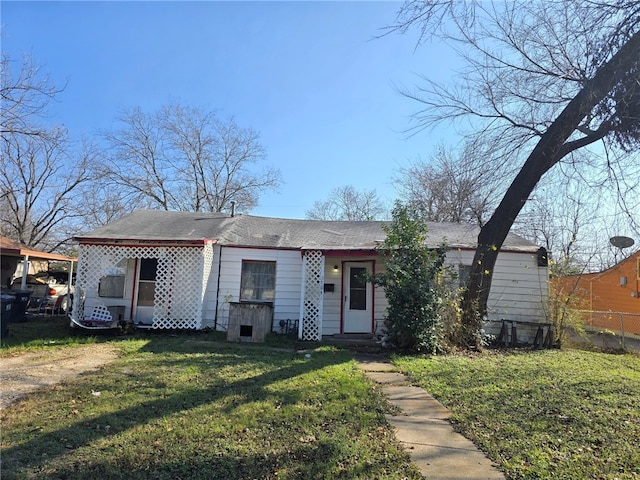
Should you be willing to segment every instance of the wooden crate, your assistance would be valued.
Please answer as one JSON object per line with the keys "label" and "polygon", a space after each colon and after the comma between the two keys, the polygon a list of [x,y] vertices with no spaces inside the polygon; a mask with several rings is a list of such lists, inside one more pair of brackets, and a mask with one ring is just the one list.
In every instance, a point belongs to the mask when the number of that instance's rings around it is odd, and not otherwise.
{"label": "wooden crate", "polygon": [[227,341],[235,341],[259,343],[264,342],[266,335],[272,330],[273,316],[273,305],[269,303],[245,302],[230,302],[229,325],[227,335]]}

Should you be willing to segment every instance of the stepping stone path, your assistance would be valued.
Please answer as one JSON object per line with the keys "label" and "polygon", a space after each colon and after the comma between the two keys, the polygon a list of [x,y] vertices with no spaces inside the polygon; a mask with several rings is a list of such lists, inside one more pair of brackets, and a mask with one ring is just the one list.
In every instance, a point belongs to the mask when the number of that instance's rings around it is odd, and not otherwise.
{"label": "stepping stone path", "polygon": [[393,405],[400,409],[401,415],[387,415],[388,420],[395,430],[396,437],[409,453],[413,462],[425,478],[432,480],[505,480],[504,476],[484,454],[469,440],[455,431],[449,421],[450,412],[432,396],[420,388],[410,385],[404,375],[395,371],[395,367],[383,357],[372,355],[356,355],[356,359],[367,376],[381,386],[382,391]]}

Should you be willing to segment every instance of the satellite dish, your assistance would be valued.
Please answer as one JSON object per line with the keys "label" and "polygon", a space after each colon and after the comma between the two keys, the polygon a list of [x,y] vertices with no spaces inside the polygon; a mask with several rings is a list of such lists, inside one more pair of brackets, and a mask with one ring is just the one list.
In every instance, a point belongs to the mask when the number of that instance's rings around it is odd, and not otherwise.
{"label": "satellite dish", "polygon": [[618,248],[622,249],[630,247],[634,244],[634,240],[631,238],[623,236],[615,236],[611,238],[610,239],[610,243],[614,246]]}

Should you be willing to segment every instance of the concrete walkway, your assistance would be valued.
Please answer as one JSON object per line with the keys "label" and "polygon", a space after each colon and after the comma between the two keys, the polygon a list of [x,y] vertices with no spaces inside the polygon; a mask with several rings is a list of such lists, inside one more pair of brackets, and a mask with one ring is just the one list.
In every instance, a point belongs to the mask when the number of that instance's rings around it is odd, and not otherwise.
{"label": "concrete walkway", "polygon": [[395,367],[381,356],[358,354],[355,358],[367,376],[381,385],[382,390],[392,404],[399,408],[402,413],[398,415],[387,415],[388,420],[395,430],[396,437],[409,453],[413,462],[427,480],[505,480],[504,475],[498,471],[489,459],[468,439],[454,431],[449,421],[449,411],[421,388],[409,385],[404,375],[395,371]]}

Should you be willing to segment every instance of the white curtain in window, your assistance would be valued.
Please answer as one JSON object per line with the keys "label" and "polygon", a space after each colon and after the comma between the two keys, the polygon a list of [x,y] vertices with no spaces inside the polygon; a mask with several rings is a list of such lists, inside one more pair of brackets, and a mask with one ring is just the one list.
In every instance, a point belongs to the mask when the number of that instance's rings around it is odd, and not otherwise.
{"label": "white curtain in window", "polygon": [[240,299],[246,301],[273,301],[275,289],[275,262],[244,261],[242,266],[241,287],[241,295]]}

